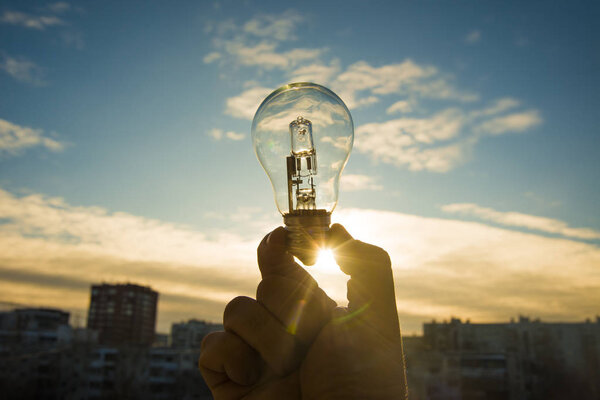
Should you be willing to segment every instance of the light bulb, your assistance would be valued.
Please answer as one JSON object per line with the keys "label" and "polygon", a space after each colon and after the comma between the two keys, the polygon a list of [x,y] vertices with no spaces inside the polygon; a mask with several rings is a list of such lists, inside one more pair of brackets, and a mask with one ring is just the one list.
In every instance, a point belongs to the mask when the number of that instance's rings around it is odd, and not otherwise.
{"label": "light bulb", "polygon": [[332,91],[318,84],[302,82],[285,85],[271,93],[262,103],[255,114],[252,125],[252,137],[254,149],[258,159],[270,179],[278,210],[283,216],[288,234],[288,249],[306,265],[314,264],[318,248],[322,247],[331,222],[331,213],[337,204],[340,177],[353,145],[354,129],[351,115],[343,101]]}

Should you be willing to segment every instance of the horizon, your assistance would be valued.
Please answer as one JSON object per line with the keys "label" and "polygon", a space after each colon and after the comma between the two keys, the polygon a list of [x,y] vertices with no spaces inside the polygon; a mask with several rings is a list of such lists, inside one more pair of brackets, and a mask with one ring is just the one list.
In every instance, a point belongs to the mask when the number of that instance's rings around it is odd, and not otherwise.
{"label": "horizon", "polygon": [[[262,99],[281,85],[296,81],[312,81],[330,88],[346,103],[354,119],[355,144],[342,177],[338,204],[331,221],[343,224],[355,238],[384,248],[391,255],[401,327],[406,335],[420,330],[424,321],[458,315],[471,320],[506,320],[521,313],[548,321],[589,319],[600,314],[600,176],[598,118],[600,75],[600,35],[591,11],[600,9],[597,3],[560,4],[509,2],[501,4],[383,2],[374,5],[352,0],[340,7],[309,0],[299,9],[275,2],[243,1],[183,2],[171,7],[157,1],[126,3],[7,1],[0,8],[0,112],[0,302],[40,304],[63,309],[87,309],[92,282],[135,282],[160,292],[157,331],[165,331],[171,323],[200,316],[208,321],[219,321],[226,302],[239,295],[254,296],[259,279],[255,250],[265,234],[282,224],[268,180],[254,154],[250,136],[251,120]],[[337,303],[344,306],[347,276],[326,259],[308,270]]]}
{"label": "horizon", "polygon": [[[600,323],[600,314],[580,320],[542,320],[541,318],[533,316],[519,315],[511,317],[507,320],[499,321],[474,321],[467,317],[455,316],[448,316],[441,320],[434,319],[422,322],[421,330],[416,332],[402,332],[403,338],[408,337],[422,337],[424,333],[422,328],[427,324],[449,324],[456,320],[461,324],[484,325],[490,325],[519,323],[523,322],[530,323],[565,324]],[[78,326],[83,313],[83,319],[87,322],[87,310],[73,309],[63,309],[52,307],[46,307],[39,305],[32,305],[0,301],[0,312],[29,308],[34,309],[43,309],[69,312],[69,325],[73,328],[79,328],[90,329],[86,326]],[[172,321],[169,330],[160,331],[156,329],[154,334],[163,335],[170,335],[171,331],[172,325],[176,324],[187,323],[191,321],[202,321],[211,324],[218,325],[222,325],[222,321],[213,321],[206,319],[201,316],[193,316],[187,319],[178,321]],[[1,309],[4,305],[9,307],[5,310]],[[131,284],[135,285],[135,283],[127,282],[126,284]],[[160,303],[160,292],[159,294],[158,304]],[[122,284],[120,283],[108,283],[111,284]],[[101,282],[103,284],[108,282]],[[74,318],[77,322],[73,321]],[[92,284],[97,285],[98,283]]]}

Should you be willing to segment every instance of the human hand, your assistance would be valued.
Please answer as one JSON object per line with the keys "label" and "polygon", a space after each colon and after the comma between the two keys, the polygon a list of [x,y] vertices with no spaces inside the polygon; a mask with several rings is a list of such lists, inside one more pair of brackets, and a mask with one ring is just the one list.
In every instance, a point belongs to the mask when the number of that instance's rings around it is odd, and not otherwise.
{"label": "human hand", "polygon": [[293,258],[286,250],[285,242],[286,230],[279,227],[264,238],[257,251],[262,280],[258,286],[256,300],[246,297],[237,297],[228,304],[224,313],[224,323],[225,331],[212,333],[203,340],[199,366],[203,376],[215,399],[300,399],[299,367],[308,349],[322,328],[331,318],[331,313],[336,305],[318,286],[316,282]]}
{"label": "human hand", "polygon": [[338,263],[343,271],[351,276],[348,286],[349,307],[333,309],[335,305],[316,284],[315,280],[285,252],[285,230],[279,228],[266,237],[258,248],[259,265],[263,278],[257,292],[257,301],[242,297],[235,299],[227,306],[224,317],[225,332],[210,334],[203,343],[200,368],[216,399],[260,398],[265,399],[307,399],[338,398],[351,399],[406,398],[406,387],[401,340],[396,309],[391,265],[387,253],[380,248],[354,240],[340,224],[331,227],[331,244]]}
{"label": "human hand", "polygon": [[333,250],[334,256],[342,271],[350,276],[347,294],[349,303],[347,308],[337,308],[331,321],[326,324],[317,337],[308,352],[301,366],[300,373],[300,385],[303,399],[407,399],[407,392],[404,361],[396,304],[391,264],[388,254],[381,248],[355,240],[340,224],[334,224],[330,231],[330,246]]}

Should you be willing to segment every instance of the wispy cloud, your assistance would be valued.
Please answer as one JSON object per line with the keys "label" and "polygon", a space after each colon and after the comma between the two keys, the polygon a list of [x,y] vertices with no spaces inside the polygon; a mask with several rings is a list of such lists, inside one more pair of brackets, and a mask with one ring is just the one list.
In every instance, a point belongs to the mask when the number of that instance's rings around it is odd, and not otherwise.
{"label": "wispy cloud", "polygon": [[43,69],[31,61],[21,57],[15,58],[1,52],[0,53],[0,70],[3,71],[13,78],[19,81],[35,86],[42,86],[46,84],[44,77],[45,74]]}
{"label": "wispy cloud", "polygon": [[292,10],[289,10],[279,15],[265,14],[256,16],[248,21],[243,25],[243,32],[259,37],[281,41],[293,40],[296,39],[295,32],[297,26],[305,20],[304,16]]}
{"label": "wispy cloud", "polygon": [[284,51],[280,49],[282,43],[295,40],[295,31],[298,25],[304,21],[304,17],[299,13],[290,10],[279,14],[262,14],[254,17],[242,24],[238,24],[230,20],[208,25],[206,31],[214,35],[213,42],[214,50],[204,57],[204,63],[211,63],[218,60],[224,65],[228,64],[236,66],[255,67],[264,70],[289,70],[309,61],[317,60],[325,50],[321,48],[293,48]]}
{"label": "wispy cloud", "polygon": [[0,118],[0,154],[5,154],[16,155],[27,149],[40,146],[55,152],[64,150],[65,144],[57,140],[45,136],[43,130],[18,125]]}
{"label": "wispy cloud", "polygon": [[313,82],[321,84],[326,84],[332,81],[332,80],[340,71],[340,63],[338,59],[334,59],[328,64],[319,63],[305,64],[290,72],[290,82]]}
{"label": "wispy cloud", "polygon": [[[131,281],[150,285],[161,292],[159,327],[165,330],[173,320],[194,317],[218,319],[228,299],[241,294],[253,296],[259,276],[255,263],[255,249],[263,235],[279,222],[279,218],[265,218],[261,224],[255,224],[260,215],[251,210],[240,210],[236,226],[250,225],[245,235],[234,230],[215,230],[208,235],[188,227],[120,212],[111,213],[102,208],[73,206],[61,199],[35,193],[19,196],[0,188],[0,291],[13,301],[75,308],[87,303],[89,283],[101,281]],[[596,246],[564,239],[551,238],[492,227],[479,223],[430,218],[385,211],[357,209],[342,209],[333,213],[334,220],[343,223],[356,238],[384,247],[391,255],[395,272],[397,300],[404,330],[418,331],[423,320],[458,315],[475,319],[506,319],[519,313],[538,315],[543,318],[580,319],[595,313],[600,299],[600,280],[597,274],[600,252]],[[321,277],[324,287],[341,287],[332,294],[342,302],[345,297],[345,277]],[[550,300],[554,307],[546,307]]]}
{"label": "wispy cloud", "polygon": [[386,113],[388,114],[401,113],[408,113],[412,111],[413,111],[413,106],[410,101],[405,100],[401,100],[394,103],[386,109]]}
{"label": "wispy cloud", "polygon": [[59,2],[53,3],[46,5],[45,9],[52,13],[57,14],[61,14],[70,11],[72,8],[70,4],[66,2]]}
{"label": "wispy cloud", "polygon": [[337,211],[333,218],[343,223],[356,238],[379,245],[390,252],[394,270],[398,306],[403,329],[416,331],[424,320],[448,318],[452,314],[480,321],[506,320],[521,313],[553,320],[579,320],[596,314],[600,296],[600,278],[596,270],[600,262],[600,250],[595,245],[563,239],[553,238],[492,227],[479,223],[429,218],[386,211],[350,209]]}
{"label": "wispy cloud", "polygon": [[31,29],[44,30],[48,27],[63,25],[66,23],[62,19],[54,15],[34,15],[16,11],[5,11],[0,18],[0,23],[15,25]]}
{"label": "wispy cloud", "polygon": [[[356,151],[370,155],[374,160],[415,171],[447,172],[466,161],[482,137],[529,130],[543,123],[540,111],[533,109],[520,109],[520,100],[505,96],[483,106],[476,106],[481,97],[479,93],[458,87],[453,76],[434,66],[407,59],[393,63],[377,65],[361,60],[343,66],[338,58],[332,57],[327,61],[328,52],[324,48],[312,49],[295,48],[283,50],[282,43],[290,44],[296,37],[296,30],[307,21],[294,11],[284,15],[252,18],[245,24],[227,20],[208,29],[214,36],[215,51],[205,55],[205,62],[215,62],[236,67],[255,67],[259,78],[267,71],[273,71],[268,77],[278,76],[289,81],[314,81],[332,88],[350,109],[380,105],[388,115],[405,114],[409,116],[362,124],[356,128]],[[254,81],[239,94],[226,100],[225,114],[238,118],[251,119],[262,101],[274,87]],[[424,108],[433,101],[442,105],[433,111]],[[480,31],[470,33],[471,41],[480,39]],[[291,20],[284,28],[278,21]]]}
{"label": "wispy cloud", "polygon": [[260,86],[256,86],[245,90],[237,96],[227,99],[225,113],[237,118],[252,119],[258,107],[263,100],[273,89]]}
{"label": "wispy cloud", "polygon": [[474,30],[470,32],[465,36],[465,42],[469,44],[473,44],[478,43],[481,39],[481,32],[478,30]]}
{"label": "wispy cloud", "polygon": [[347,192],[354,191],[361,191],[365,190],[372,191],[379,191],[383,190],[383,186],[379,183],[377,179],[373,177],[368,175],[358,174],[343,174],[341,178],[341,186],[342,190]]}
{"label": "wispy cloud", "polygon": [[530,110],[522,112],[494,118],[484,122],[477,126],[475,129],[481,132],[493,135],[497,135],[509,132],[522,132],[541,124],[542,120],[540,113],[536,110]]}
{"label": "wispy cloud", "polygon": [[211,52],[204,56],[203,61],[204,63],[209,64],[221,58],[222,57],[221,53],[217,52]]}
{"label": "wispy cloud", "polygon": [[0,24],[4,24],[27,28],[39,31],[45,31],[49,28],[62,27],[59,32],[59,38],[66,46],[73,47],[77,49],[83,49],[84,45],[83,35],[79,32],[71,27],[67,20],[64,19],[65,15],[73,11],[81,13],[83,9],[79,7],[72,7],[69,3],[63,2],[55,2],[35,9],[35,13],[29,13],[13,10],[6,10],[0,17]]}
{"label": "wispy cloud", "polygon": [[224,138],[226,138],[234,141],[238,141],[242,140],[247,136],[243,133],[239,133],[232,131],[226,131],[226,132],[220,129],[216,128],[212,129],[208,132],[209,136],[218,141]]}
{"label": "wispy cloud", "polygon": [[357,127],[355,146],[356,150],[369,155],[375,160],[415,171],[425,170],[444,173],[466,161],[475,145],[486,135],[497,135],[514,132],[523,132],[542,124],[542,119],[538,110],[518,111],[506,114],[506,112],[518,106],[520,102],[511,98],[503,98],[495,101],[489,106],[468,112],[455,107],[446,109],[427,117],[403,117],[382,122],[365,124]]}
{"label": "wispy cloud", "polygon": [[439,142],[447,142],[459,135],[466,121],[464,115],[457,109],[448,109],[434,115],[430,118],[400,118],[381,123],[372,123],[359,126],[356,131],[355,147],[357,151],[371,155],[376,160],[398,166],[406,166],[412,171],[427,170],[438,172],[446,172],[461,161],[463,157],[463,147],[458,144],[448,144],[440,146]]}
{"label": "wispy cloud", "polygon": [[519,227],[576,239],[583,239],[596,240],[600,239],[600,231],[587,228],[574,228],[569,226],[566,222],[550,218],[514,212],[503,212],[495,210],[491,208],[482,207],[473,203],[455,203],[442,206],[442,210],[448,213],[475,217],[484,220],[507,226]]}
{"label": "wispy cloud", "polygon": [[[18,302],[62,306],[84,304],[88,295],[85,290],[90,283],[104,280],[115,281],[132,281],[153,286],[161,292],[161,311],[173,307],[173,296],[181,296],[177,304],[190,313],[186,316],[200,316],[217,320],[224,304],[237,294],[252,295],[258,280],[258,272],[254,265],[257,242],[260,238],[249,238],[227,230],[215,231],[208,234],[196,231],[188,227],[118,212],[112,213],[100,207],[74,207],[62,199],[35,193],[19,196],[0,189],[0,289],[3,297]],[[79,288],[79,292],[55,296],[59,292],[74,285]],[[166,323],[171,322],[174,314],[167,312],[160,316]],[[201,307],[194,312],[190,309],[189,302]],[[255,214],[252,222],[255,227],[261,216]],[[266,228],[262,225],[259,231],[266,233]],[[17,273],[26,270],[27,275]],[[203,304],[211,309],[202,309]],[[31,291],[32,286],[40,289]]]}
{"label": "wispy cloud", "polygon": [[363,60],[351,65],[336,78],[331,84],[334,89],[341,94],[342,98],[349,103],[350,109],[355,104],[360,104],[360,97],[365,96],[378,98],[385,95],[407,96],[438,99],[457,100],[463,102],[469,102],[479,99],[477,94],[459,90],[453,86],[450,79],[439,72],[437,68],[429,65],[421,65],[408,58],[400,63],[389,64],[376,67]]}

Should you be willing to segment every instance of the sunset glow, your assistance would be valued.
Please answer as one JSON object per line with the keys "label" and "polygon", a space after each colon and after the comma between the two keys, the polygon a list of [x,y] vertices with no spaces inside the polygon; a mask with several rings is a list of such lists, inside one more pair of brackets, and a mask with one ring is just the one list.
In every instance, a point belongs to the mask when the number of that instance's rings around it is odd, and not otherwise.
{"label": "sunset glow", "polygon": [[[310,80],[333,90],[347,105],[354,123],[355,144],[339,184],[339,202],[331,217],[357,239],[384,248],[391,256],[400,321],[406,333],[420,332],[423,322],[456,316],[477,321],[505,321],[522,314],[549,320],[584,320],[600,313],[600,187],[598,127],[598,68],[594,56],[600,47],[589,9],[565,3],[540,14],[539,5],[508,1],[506,11],[483,1],[466,7],[444,2],[350,2],[341,7],[324,7],[320,1],[288,9],[281,1],[217,2],[183,2],[168,6],[154,1],[132,11],[119,2],[56,3],[61,7],[18,1],[3,2],[0,12],[0,198],[0,303],[65,308],[85,321],[92,284],[129,282],[150,286],[159,293],[158,332],[168,332],[172,323],[193,318],[220,321],[228,300],[239,295],[254,297],[261,278],[255,252],[263,237],[282,223],[269,180],[258,162],[250,136],[252,118],[264,97],[282,84]],[[308,270],[337,303],[345,305],[347,277],[336,264],[332,249],[327,249]],[[347,146],[349,142],[324,136],[313,144],[317,152]],[[324,168],[340,168],[344,162],[321,164],[318,155],[315,179],[325,175]]]}

